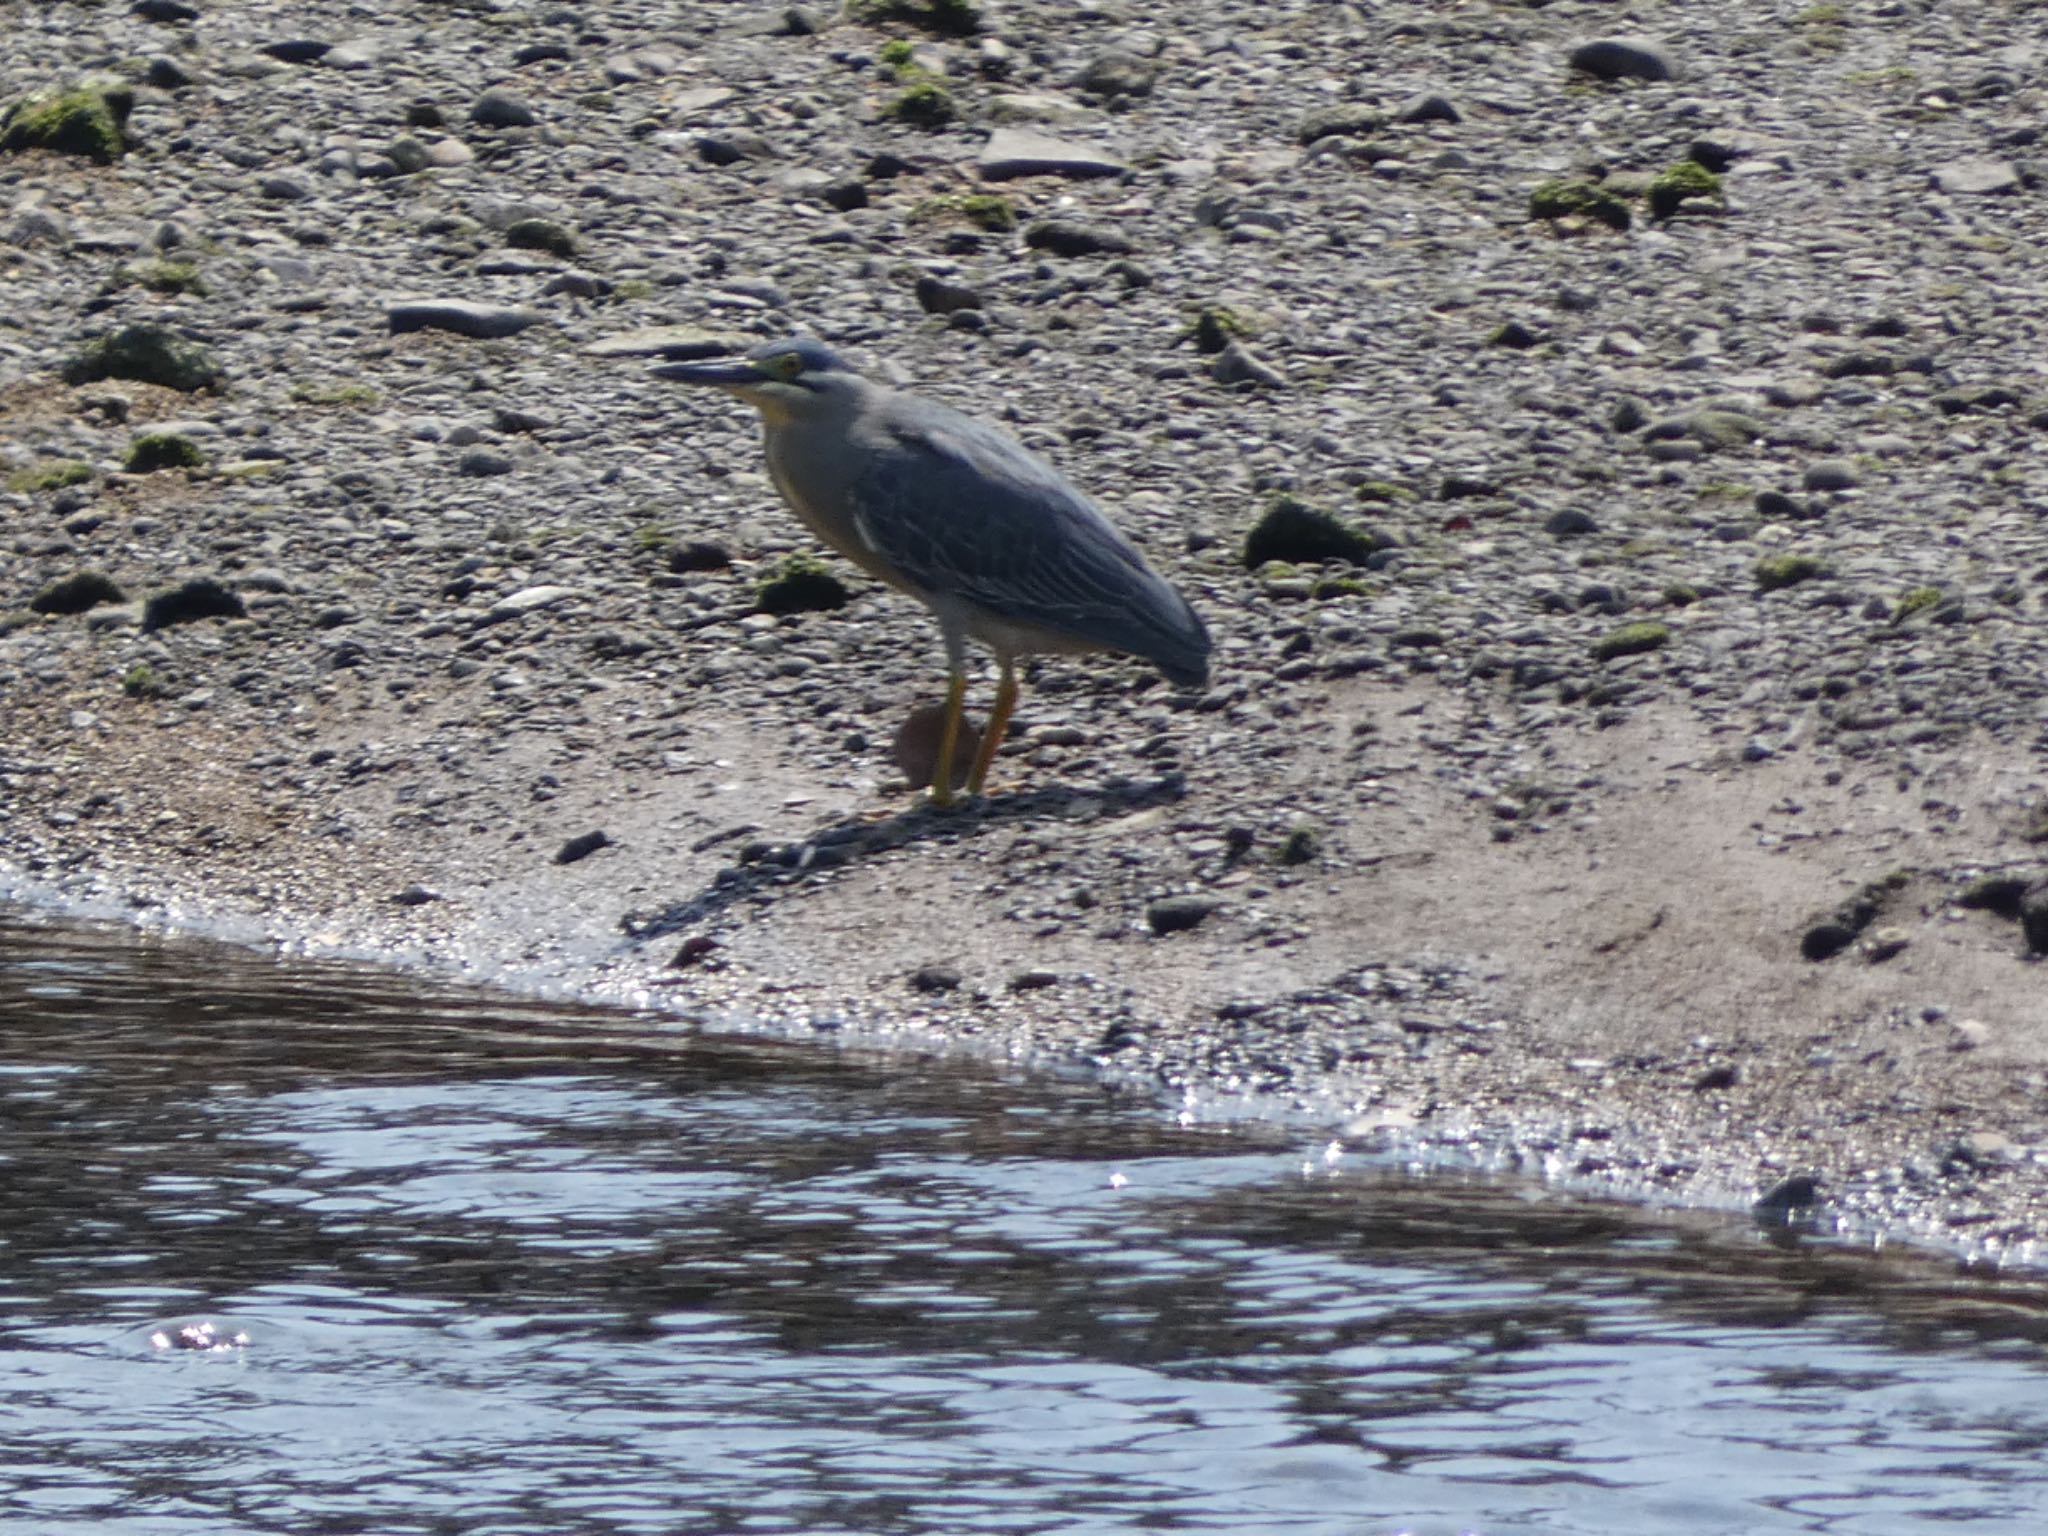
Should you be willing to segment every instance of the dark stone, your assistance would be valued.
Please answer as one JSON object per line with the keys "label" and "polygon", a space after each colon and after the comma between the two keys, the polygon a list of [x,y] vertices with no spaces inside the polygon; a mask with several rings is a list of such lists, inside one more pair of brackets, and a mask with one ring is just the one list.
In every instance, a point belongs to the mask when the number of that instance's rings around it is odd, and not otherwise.
{"label": "dark stone", "polygon": [[821,194],[823,201],[838,211],[847,212],[869,207],[870,199],[865,183],[856,179],[846,179],[832,182],[824,188]]}
{"label": "dark stone", "polygon": [[182,0],[137,0],[132,12],[145,20],[158,23],[170,23],[195,20],[201,15],[196,8]]}
{"label": "dark stone", "polygon": [[1674,70],[1667,54],[1654,44],[1641,39],[1607,38],[1587,42],[1574,49],[1570,56],[1570,67],[1599,78],[1613,80],[1630,78],[1648,81],[1664,81],[1673,78]]}
{"label": "dark stone", "polygon": [[1012,991],[1021,992],[1040,990],[1057,985],[1060,979],[1058,972],[1044,969],[1029,969],[1015,974],[1009,984]]}
{"label": "dark stone", "polygon": [[553,862],[558,865],[568,865],[583,859],[612,843],[612,839],[603,830],[599,829],[572,838],[563,843],[554,857]]}
{"label": "dark stone", "polygon": [[688,969],[700,965],[721,948],[719,941],[707,935],[693,935],[683,941],[669,963],[671,969]]}
{"label": "dark stone", "polygon": [[1825,961],[1846,949],[1855,939],[1855,930],[1839,922],[1827,921],[1812,926],[1802,935],[1800,947],[1803,957],[1812,962]]}
{"label": "dark stone", "polygon": [[31,610],[38,613],[66,615],[84,612],[96,606],[125,601],[125,592],[102,572],[82,571],[48,586],[29,601]]}
{"label": "dark stone", "polygon": [[1957,905],[1967,909],[1986,910],[2009,920],[2017,920],[2020,916],[2023,900],[2034,882],[2025,876],[1987,876],[1976,881],[1957,896]]}
{"label": "dark stone", "polygon": [[709,540],[694,539],[682,541],[670,547],[668,561],[670,570],[679,573],[710,571],[729,568],[732,563],[732,555],[724,546]]}
{"label": "dark stone", "polygon": [[919,304],[929,314],[947,314],[983,308],[983,300],[979,293],[968,287],[925,274],[919,277],[915,291]]}
{"label": "dark stone", "polygon": [[526,102],[510,92],[494,88],[484,92],[473,104],[470,111],[470,119],[480,126],[497,128],[530,127],[537,122],[536,114]]}
{"label": "dark stone", "polygon": [[1598,524],[1591,515],[1578,508],[1565,508],[1555,513],[1546,521],[1545,532],[1557,537],[1569,537],[1587,534],[1597,531]]}
{"label": "dark stone", "polygon": [[2020,899],[2018,915],[2029,952],[2037,954],[2048,954],[2048,879],[2034,883]]}
{"label": "dark stone", "polygon": [[1190,930],[1199,926],[1223,905],[1218,899],[1196,895],[1179,895],[1160,899],[1149,904],[1146,909],[1146,919],[1153,933],[1159,937]]}
{"label": "dark stone", "polygon": [[1517,320],[1509,320],[1498,328],[1489,339],[1489,344],[1516,350],[1526,350],[1537,346],[1543,338],[1536,332]]}
{"label": "dark stone", "polygon": [[1820,1196],[1820,1179],[1810,1174],[1795,1174],[1782,1179],[1754,1203],[1753,1209],[1757,1214],[1783,1216],[1793,1211],[1808,1208],[1818,1203]]}
{"label": "dark stone", "polygon": [[455,300],[421,300],[396,303],[387,309],[387,323],[392,334],[401,334],[429,329],[439,329],[478,339],[493,339],[511,336],[539,322],[542,316],[527,310]]}
{"label": "dark stone", "polygon": [[260,45],[260,52],[284,62],[299,64],[313,63],[323,57],[333,45],[317,39],[299,38],[281,40]]}
{"label": "dark stone", "polygon": [[1710,1067],[1696,1077],[1692,1084],[1693,1092],[1722,1091],[1736,1086],[1741,1080],[1740,1068],[1731,1062]]}
{"label": "dark stone", "polygon": [[1396,121],[1411,124],[1438,122],[1455,124],[1463,120],[1461,115],[1449,99],[1439,94],[1423,94],[1412,98],[1396,111]]}
{"label": "dark stone", "polygon": [[427,904],[444,899],[441,894],[422,884],[415,883],[394,894],[391,899],[393,903],[402,907],[413,907]]}
{"label": "dark stone", "polygon": [[909,978],[911,984],[917,991],[928,994],[939,994],[954,991],[962,984],[963,975],[956,967],[944,964],[927,964],[914,971]]}
{"label": "dark stone", "polygon": [[458,463],[458,473],[470,477],[493,477],[512,473],[516,463],[508,456],[485,449],[475,448],[463,454]]}
{"label": "dark stone", "polygon": [[1036,222],[1025,228],[1024,239],[1027,246],[1065,257],[1077,257],[1099,253],[1130,254],[1138,249],[1136,244],[1114,231],[1070,220],[1054,219]]}
{"label": "dark stone", "polygon": [[572,56],[569,48],[565,44],[550,42],[539,42],[523,46],[514,52],[513,58],[515,65],[524,66],[542,62],[568,61]]}
{"label": "dark stone", "polygon": [[151,597],[145,605],[142,627],[146,633],[209,618],[240,618],[246,616],[246,608],[240,597],[211,578],[199,578]]}

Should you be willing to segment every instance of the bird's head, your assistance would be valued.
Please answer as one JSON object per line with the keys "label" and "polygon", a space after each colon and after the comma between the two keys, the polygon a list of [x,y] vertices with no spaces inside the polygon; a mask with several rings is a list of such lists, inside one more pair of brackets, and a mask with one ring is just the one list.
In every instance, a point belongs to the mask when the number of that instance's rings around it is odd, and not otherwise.
{"label": "bird's head", "polygon": [[860,374],[823,343],[809,338],[796,338],[760,344],[735,360],[705,363],[663,363],[651,368],[655,377],[678,382],[721,388],[753,405],[772,421],[810,414],[829,401],[859,387]]}

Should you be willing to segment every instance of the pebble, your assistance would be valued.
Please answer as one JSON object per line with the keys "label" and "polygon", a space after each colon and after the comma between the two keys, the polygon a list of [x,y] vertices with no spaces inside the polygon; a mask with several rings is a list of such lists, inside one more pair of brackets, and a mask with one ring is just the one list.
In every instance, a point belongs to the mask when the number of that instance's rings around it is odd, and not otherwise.
{"label": "pebble", "polygon": [[1654,82],[1671,80],[1676,72],[1671,57],[1660,44],[1641,38],[1614,37],[1590,41],[1573,48],[1569,61],[1573,68],[1603,79],[1614,80],[1629,78]]}
{"label": "pebble", "polygon": [[387,323],[393,335],[437,328],[477,339],[495,339],[513,335],[541,321],[542,316],[530,310],[458,300],[411,300],[392,304],[387,309]]}
{"label": "pebble", "polygon": [[492,88],[482,93],[471,106],[469,118],[480,126],[491,128],[531,127],[539,121],[533,109],[522,97],[500,88]]}
{"label": "pebble", "polygon": [[999,127],[991,133],[977,159],[977,172],[988,181],[1045,175],[1082,179],[1123,175],[1130,167],[1120,158],[1094,146],[1017,128]]}

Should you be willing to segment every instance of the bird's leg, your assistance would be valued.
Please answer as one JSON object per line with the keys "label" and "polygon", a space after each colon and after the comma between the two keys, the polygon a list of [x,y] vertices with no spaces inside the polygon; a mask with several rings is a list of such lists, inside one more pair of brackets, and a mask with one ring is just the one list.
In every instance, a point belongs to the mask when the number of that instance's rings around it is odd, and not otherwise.
{"label": "bird's leg", "polygon": [[1019,690],[1011,660],[1005,656],[1000,658],[1000,678],[990,719],[974,761],[967,785],[968,792],[977,796],[981,793],[990,767],[1006,731],[1018,697]]}
{"label": "bird's leg", "polygon": [[957,665],[949,669],[949,681],[942,728],[937,750],[931,784],[931,800],[936,807],[947,808],[953,803],[953,763],[961,730],[966,684],[965,671]]}

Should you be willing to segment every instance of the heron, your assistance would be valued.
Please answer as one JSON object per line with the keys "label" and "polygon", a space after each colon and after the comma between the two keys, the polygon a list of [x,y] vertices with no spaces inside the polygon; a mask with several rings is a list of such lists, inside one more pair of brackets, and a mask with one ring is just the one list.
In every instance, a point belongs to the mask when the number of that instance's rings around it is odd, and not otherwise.
{"label": "heron", "polygon": [[763,344],[728,362],[656,364],[656,378],[725,390],[760,412],[768,472],[781,496],[811,533],[871,576],[925,604],[938,621],[945,648],[948,684],[931,793],[935,806],[950,806],[967,686],[967,641],[987,646],[1000,674],[989,723],[966,779],[967,792],[979,796],[1018,699],[1017,662],[1037,654],[1121,653],[1148,660],[1173,684],[1190,690],[1206,685],[1211,641],[1202,619],[1091,500],[1042,459],[993,424],[867,378],[819,340],[800,337]]}

